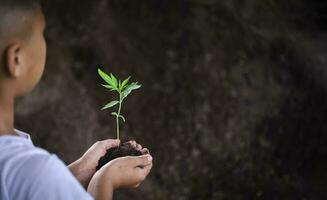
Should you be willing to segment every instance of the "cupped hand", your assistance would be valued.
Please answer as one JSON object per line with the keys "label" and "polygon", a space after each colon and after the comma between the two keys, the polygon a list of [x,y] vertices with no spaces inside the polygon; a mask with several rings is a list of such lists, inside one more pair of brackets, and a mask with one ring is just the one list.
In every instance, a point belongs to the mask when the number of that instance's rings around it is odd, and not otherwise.
{"label": "cupped hand", "polygon": [[99,159],[106,154],[107,150],[116,147],[118,147],[120,143],[120,140],[116,139],[109,139],[105,140],[99,141],[92,145],[84,154],[81,158],[81,161],[84,168],[94,171],[94,174],[98,163]]}
{"label": "cupped hand", "polygon": [[144,148],[139,144],[135,141],[133,140],[126,142],[128,143],[135,149],[139,151],[143,154],[150,154],[149,150],[146,148]]}
{"label": "cupped hand", "polygon": [[76,178],[77,178],[82,185],[86,188],[89,182],[96,171],[96,168],[98,164],[99,159],[106,154],[106,151],[111,148],[113,148],[119,146],[120,142],[120,140],[108,139],[106,140],[98,141],[89,148],[80,159],[69,165],[68,167]]}
{"label": "cupped hand", "polygon": [[91,180],[88,188],[88,192],[96,199],[105,199],[110,197],[110,190],[112,194],[114,189],[121,188],[133,188],[139,186],[145,179],[149,173],[152,167],[152,155],[143,155],[141,156],[133,156],[121,157],[113,160],[108,163],[99,170],[95,174]]}

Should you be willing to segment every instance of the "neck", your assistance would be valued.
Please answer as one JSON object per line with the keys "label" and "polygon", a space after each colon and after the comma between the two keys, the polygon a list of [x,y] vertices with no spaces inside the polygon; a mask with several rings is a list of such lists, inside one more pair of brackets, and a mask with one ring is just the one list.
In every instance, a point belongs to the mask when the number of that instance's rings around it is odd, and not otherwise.
{"label": "neck", "polygon": [[6,93],[5,91],[0,89],[0,135],[17,135],[14,130],[14,99],[13,95],[10,95],[10,93]]}

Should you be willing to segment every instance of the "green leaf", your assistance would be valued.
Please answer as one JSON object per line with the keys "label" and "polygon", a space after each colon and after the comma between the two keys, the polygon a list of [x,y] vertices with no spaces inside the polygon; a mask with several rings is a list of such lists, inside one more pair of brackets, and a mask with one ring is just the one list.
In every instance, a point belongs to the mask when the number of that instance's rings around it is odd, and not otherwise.
{"label": "green leaf", "polygon": [[118,82],[116,77],[111,73],[110,76],[112,80],[113,84],[114,87],[117,88],[118,88]]}
{"label": "green leaf", "polygon": [[110,85],[113,86],[113,81],[109,75],[104,72],[100,69],[98,67],[98,73],[102,79]]}
{"label": "green leaf", "polygon": [[140,88],[142,86],[137,83],[139,82],[133,82],[133,83],[129,85],[129,89],[131,90],[135,90]]}
{"label": "green leaf", "polygon": [[131,92],[131,90],[126,90],[122,92],[122,100],[126,98]]}
{"label": "green leaf", "polygon": [[102,84],[102,86],[108,89],[113,89],[111,85],[108,85]]}
{"label": "green leaf", "polygon": [[120,102],[118,101],[113,101],[104,106],[101,110],[104,110],[114,106]]}
{"label": "green leaf", "polygon": [[110,91],[114,91],[118,89],[114,88],[110,85],[101,85],[104,87],[110,90]]}
{"label": "green leaf", "polygon": [[122,99],[126,98],[131,92],[133,90],[134,90],[138,89],[142,86],[137,83],[139,82],[135,82],[131,83],[132,84],[126,86],[126,87],[122,92]]}
{"label": "green leaf", "polygon": [[124,89],[125,85],[126,87],[128,83],[130,78],[132,77],[130,75],[129,77],[125,79],[122,83],[122,89]]}
{"label": "green leaf", "polygon": [[120,79],[118,85],[119,90],[123,89],[122,88],[122,84]]}
{"label": "green leaf", "polygon": [[108,89],[110,89],[110,91],[113,91],[118,90],[109,85],[106,85],[102,84],[102,86]]}
{"label": "green leaf", "polygon": [[120,115],[119,116],[123,121],[124,123],[126,121],[124,117],[125,116]]}

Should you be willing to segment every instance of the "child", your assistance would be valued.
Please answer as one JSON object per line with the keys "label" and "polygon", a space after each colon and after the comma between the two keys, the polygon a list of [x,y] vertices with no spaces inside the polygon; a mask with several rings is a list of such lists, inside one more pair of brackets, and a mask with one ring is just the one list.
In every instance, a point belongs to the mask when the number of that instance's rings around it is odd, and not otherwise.
{"label": "child", "polygon": [[[96,199],[112,199],[113,190],[122,187],[137,187],[146,177],[152,166],[152,158],[149,154],[137,157],[124,157],[113,160],[96,172],[95,169],[98,163],[99,158],[103,156],[108,148],[119,146],[120,140],[106,140],[95,143],[82,157],[67,167],[63,163],[60,159],[44,150],[34,146],[28,134],[14,129],[14,99],[31,91],[40,79],[44,69],[46,53],[46,45],[43,34],[45,23],[44,17],[39,4],[36,0],[0,0],[0,7],[0,196],[0,200],[23,199],[79,199],[92,199],[91,195]],[[146,152],[137,142],[130,142],[136,149]]]}

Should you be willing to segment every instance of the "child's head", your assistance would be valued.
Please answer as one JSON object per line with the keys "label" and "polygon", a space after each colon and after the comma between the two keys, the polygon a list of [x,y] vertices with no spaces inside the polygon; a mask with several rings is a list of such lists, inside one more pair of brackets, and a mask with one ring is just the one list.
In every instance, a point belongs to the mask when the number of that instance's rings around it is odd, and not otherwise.
{"label": "child's head", "polygon": [[43,34],[45,26],[45,20],[38,1],[36,0],[0,0],[0,92],[5,90],[10,91],[14,97],[27,93],[34,87],[39,80],[43,72],[46,54],[46,45]]}

